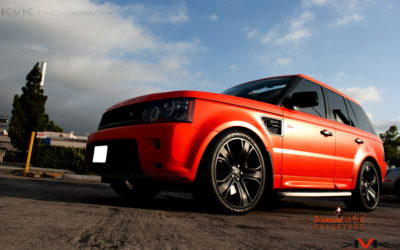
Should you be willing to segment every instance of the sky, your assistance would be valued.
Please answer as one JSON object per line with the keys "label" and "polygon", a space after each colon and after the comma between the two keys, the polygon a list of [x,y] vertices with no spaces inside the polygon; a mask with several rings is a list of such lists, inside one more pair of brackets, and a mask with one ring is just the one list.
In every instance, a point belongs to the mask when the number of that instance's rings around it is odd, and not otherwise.
{"label": "sky", "polygon": [[151,93],[178,90],[193,90],[220,92],[239,83],[266,77],[299,73],[308,75],[348,94],[363,105],[378,132],[383,132],[394,124],[400,127],[399,97],[400,41],[400,0],[254,0],[153,0],[132,1],[124,0],[105,1],[101,0],[66,0],[62,1],[46,0],[0,0],[0,115],[11,115],[13,95],[21,93],[21,89],[26,83],[25,78],[36,62],[47,61],[47,67],[44,90],[48,98],[46,110],[52,120],[66,131],[84,135],[95,131],[103,112],[115,103],[130,98]]}

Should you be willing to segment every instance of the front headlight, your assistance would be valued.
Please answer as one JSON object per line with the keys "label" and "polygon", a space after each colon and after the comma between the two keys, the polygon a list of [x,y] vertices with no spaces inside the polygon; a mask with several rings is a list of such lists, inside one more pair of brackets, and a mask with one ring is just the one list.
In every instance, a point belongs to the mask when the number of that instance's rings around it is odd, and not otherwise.
{"label": "front headlight", "polygon": [[151,102],[147,105],[143,111],[142,116],[143,121],[147,123],[162,122],[192,122],[194,106],[194,99],[188,98],[178,98],[174,99],[159,100]]}

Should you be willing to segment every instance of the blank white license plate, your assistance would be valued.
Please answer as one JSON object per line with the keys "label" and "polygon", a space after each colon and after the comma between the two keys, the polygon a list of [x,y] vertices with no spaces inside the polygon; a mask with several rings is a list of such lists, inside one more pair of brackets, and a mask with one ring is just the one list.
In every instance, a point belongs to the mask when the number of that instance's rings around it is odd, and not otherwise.
{"label": "blank white license plate", "polygon": [[95,146],[94,151],[93,159],[93,163],[105,163],[107,159],[107,156],[108,146],[104,145],[105,146]]}

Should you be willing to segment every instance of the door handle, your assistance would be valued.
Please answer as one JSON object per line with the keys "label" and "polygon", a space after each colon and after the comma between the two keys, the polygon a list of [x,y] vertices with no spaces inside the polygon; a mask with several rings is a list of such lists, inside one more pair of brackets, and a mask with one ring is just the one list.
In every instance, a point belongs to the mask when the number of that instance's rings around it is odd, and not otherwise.
{"label": "door handle", "polygon": [[355,141],[357,144],[363,144],[364,142],[362,139],[358,138],[356,138]]}
{"label": "door handle", "polygon": [[333,136],[333,133],[325,129],[323,130],[321,130],[320,133],[326,137],[329,136]]}

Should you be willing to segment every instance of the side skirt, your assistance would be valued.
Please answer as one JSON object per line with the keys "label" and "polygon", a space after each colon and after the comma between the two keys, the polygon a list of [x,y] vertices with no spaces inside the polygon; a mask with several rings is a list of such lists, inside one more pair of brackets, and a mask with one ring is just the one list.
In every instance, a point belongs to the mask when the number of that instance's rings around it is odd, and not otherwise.
{"label": "side skirt", "polygon": [[336,192],[308,192],[298,191],[300,192],[292,191],[279,191],[281,192],[277,192],[278,197],[279,196],[288,197],[343,197],[350,196],[353,194],[352,193],[348,191]]}

